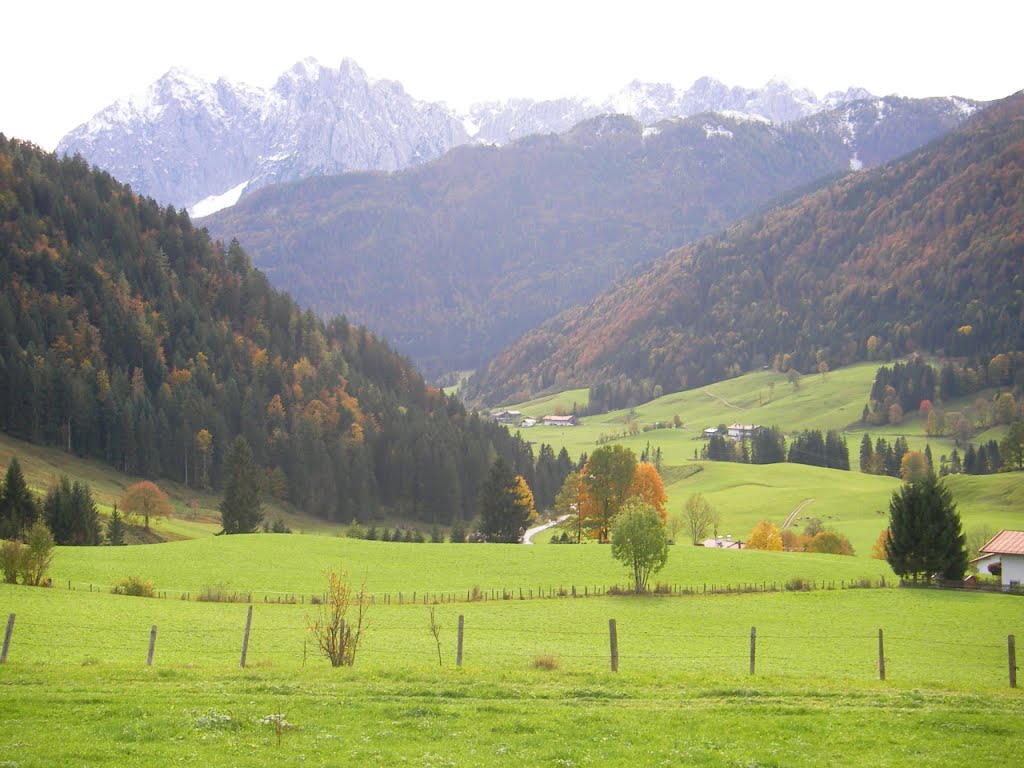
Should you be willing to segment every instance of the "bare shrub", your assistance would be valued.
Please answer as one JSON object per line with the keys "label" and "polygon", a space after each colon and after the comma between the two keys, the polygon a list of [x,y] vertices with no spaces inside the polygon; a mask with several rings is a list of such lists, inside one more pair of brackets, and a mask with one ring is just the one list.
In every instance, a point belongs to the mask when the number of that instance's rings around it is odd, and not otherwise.
{"label": "bare shrub", "polygon": [[555,670],[559,668],[559,663],[554,655],[539,655],[534,657],[532,664],[533,668],[548,670]]}
{"label": "bare shrub", "polygon": [[[364,633],[369,626],[366,615],[370,605],[364,583],[354,595],[347,580],[347,572],[329,569],[326,574],[328,582],[326,600],[320,607],[317,616],[309,622],[309,629],[321,651],[330,659],[332,666],[352,666]],[[345,621],[350,608],[355,608],[355,621]]]}

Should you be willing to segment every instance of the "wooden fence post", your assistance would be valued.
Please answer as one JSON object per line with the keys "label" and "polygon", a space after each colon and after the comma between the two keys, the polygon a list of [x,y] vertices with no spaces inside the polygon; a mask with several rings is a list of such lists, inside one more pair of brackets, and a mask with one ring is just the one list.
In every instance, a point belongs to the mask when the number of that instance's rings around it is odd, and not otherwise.
{"label": "wooden fence post", "polygon": [[463,656],[464,619],[464,615],[459,615],[458,620],[457,647],[457,667],[461,668],[462,664]]}
{"label": "wooden fence post", "polygon": [[[1015,648],[1015,636],[1011,633],[1008,637],[1008,655],[1009,677],[1009,683],[1011,688],[1017,688],[1016,674],[1017,670]],[[13,613],[10,620],[8,632],[10,631],[10,627],[13,622]],[[6,656],[6,640],[4,650]]]}
{"label": "wooden fence post", "polygon": [[2,649],[0,653],[0,664],[6,663],[15,620],[15,614],[11,613],[8,618]]}
{"label": "wooden fence post", "polygon": [[252,608],[251,604],[248,608],[242,648],[240,662],[240,668],[244,669],[246,665],[247,652],[249,641],[253,608]]}
{"label": "wooden fence post", "polygon": [[616,621],[613,617],[609,622],[610,653],[611,657],[611,672],[618,672],[618,666],[619,658],[617,640],[617,630]]}
{"label": "wooden fence post", "polygon": [[752,626],[750,636],[750,655],[749,674],[754,676],[755,672],[756,646],[756,627]]}
{"label": "wooden fence post", "polygon": [[878,633],[878,661],[879,679],[883,682],[886,678],[883,632],[882,628],[879,628]]}
{"label": "wooden fence post", "polygon": [[151,629],[147,661],[147,666],[152,666],[154,654],[157,631],[157,625],[152,625]]}

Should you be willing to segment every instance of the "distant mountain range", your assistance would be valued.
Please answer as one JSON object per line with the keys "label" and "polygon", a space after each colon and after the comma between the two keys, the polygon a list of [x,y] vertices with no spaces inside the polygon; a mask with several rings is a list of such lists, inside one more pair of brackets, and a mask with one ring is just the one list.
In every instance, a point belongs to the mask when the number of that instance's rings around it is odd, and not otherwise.
{"label": "distant mountain range", "polygon": [[367,173],[318,178],[262,189],[202,222],[214,236],[227,242],[236,237],[275,284],[289,291],[302,304],[328,316],[341,313],[383,335],[431,375],[480,366],[523,333],[565,309],[589,300],[672,248],[720,230],[757,209],[832,177],[893,159],[957,127],[979,105],[956,99],[913,100],[890,97],[857,101],[789,123],[776,124],[737,115],[703,114],[646,125],[628,116],[597,116],[562,134],[533,135],[504,146],[463,146],[428,164],[392,174]]}
{"label": "distant mountain range", "polygon": [[[822,362],[831,368],[864,359],[886,359],[918,350],[967,357],[985,366],[994,355],[1024,347],[1024,99],[1024,91],[988,107],[951,134],[907,156],[862,173],[848,175],[777,208],[747,218],[724,232],[669,253],[633,279],[616,283],[593,301],[557,315],[504,351],[464,389],[466,396],[495,404],[524,400],[547,390],[596,385],[618,403],[643,401],[653,394],[690,388],[763,366],[817,373]],[[817,124],[841,125],[841,115],[835,115]]]}
{"label": "distant mountain range", "polygon": [[208,82],[179,69],[172,69],[142,94],[115,102],[61,139],[57,154],[76,153],[132,186],[135,191],[201,216],[235,203],[243,193],[276,183],[354,171],[393,171],[425,163],[466,142],[503,144],[534,134],[564,133],[582,121],[607,113],[626,114],[644,125],[705,112],[733,113],[752,119],[781,123],[803,118],[851,101],[872,98],[863,88],[828,94],[824,99],[774,80],[759,89],[731,88],[705,77],[683,91],[671,85],[632,82],[599,104],[579,99],[540,101],[521,99],[476,105],[462,116],[441,103],[422,102],[408,95],[398,81],[370,79],[355,62],[346,59],[334,70],[310,59],[298,63],[267,90],[226,81]]}

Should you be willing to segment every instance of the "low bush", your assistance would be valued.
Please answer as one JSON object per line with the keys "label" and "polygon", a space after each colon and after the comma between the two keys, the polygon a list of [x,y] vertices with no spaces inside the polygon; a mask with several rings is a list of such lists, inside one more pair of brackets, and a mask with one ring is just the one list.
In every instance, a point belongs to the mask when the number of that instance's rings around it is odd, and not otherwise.
{"label": "low bush", "polygon": [[551,655],[539,655],[533,658],[532,665],[534,668],[548,670],[558,670],[559,664],[555,656]]}
{"label": "low bush", "polygon": [[145,597],[151,598],[156,597],[156,593],[152,581],[144,579],[138,576],[130,576],[123,579],[111,589],[111,593],[130,596]]}

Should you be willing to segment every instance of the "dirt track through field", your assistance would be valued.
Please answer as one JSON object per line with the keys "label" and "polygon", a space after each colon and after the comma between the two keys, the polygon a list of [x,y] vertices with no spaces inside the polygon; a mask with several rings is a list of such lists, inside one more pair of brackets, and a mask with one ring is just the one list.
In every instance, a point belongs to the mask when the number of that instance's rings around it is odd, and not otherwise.
{"label": "dirt track through field", "polygon": [[816,499],[810,498],[798,504],[786,519],[783,525],[783,529],[789,528],[802,510]]}
{"label": "dirt track through field", "polygon": [[718,395],[711,392],[706,388],[701,391],[710,397],[719,401],[724,405],[730,408],[738,410],[744,410],[742,407],[731,403],[724,398]]}

